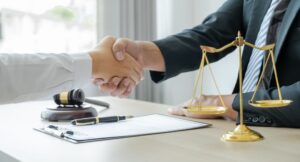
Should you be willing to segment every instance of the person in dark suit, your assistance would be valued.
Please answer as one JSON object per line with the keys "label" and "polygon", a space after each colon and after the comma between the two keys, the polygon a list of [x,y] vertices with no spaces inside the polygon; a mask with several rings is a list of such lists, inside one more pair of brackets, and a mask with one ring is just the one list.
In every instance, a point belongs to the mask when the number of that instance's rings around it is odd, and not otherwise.
{"label": "person in dark suit", "polygon": [[[276,108],[264,109],[252,107],[248,103],[254,91],[253,85],[257,84],[258,76],[261,72],[262,56],[260,59],[254,58],[260,56],[251,48],[245,47],[243,51],[243,69],[242,73],[245,78],[243,82],[245,90],[244,96],[244,119],[246,124],[250,125],[282,127],[300,127],[300,27],[299,0],[228,0],[214,13],[208,16],[202,24],[167,38],[151,42],[143,41],[137,41],[121,38],[114,43],[113,49],[116,59],[122,60],[125,51],[131,54],[136,60],[142,64],[145,69],[151,70],[151,77],[154,82],[160,82],[184,72],[186,72],[198,69],[200,63],[201,53],[199,45],[206,45],[218,48],[221,47],[235,39],[237,32],[240,30],[246,41],[258,45],[263,45],[275,43],[275,57],[279,80],[283,98],[293,100],[293,103],[286,107],[282,108]],[[272,70],[268,70],[264,85],[265,90],[258,91],[257,96],[258,99],[277,99],[278,97],[274,75]],[[228,110],[223,117],[236,120],[239,109],[239,87],[236,86],[232,95],[223,96]],[[200,102],[204,105],[221,105],[216,96],[199,96],[196,102]],[[200,116],[189,114],[183,108],[179,109],[172,109],[171,113],[179,115],[185,115],[200,118],[213,118],[219,116]],[[208,55],[210,61],[214,62],[219,60],[234,50],[236,48],[231,48],[218,54]],[[117,87],[108,87],[104,84],[99,84],[103,89],[118,95],[128,91],[128,89],[121,89]],[[119,85],[125,80],[119,79]],[[129,91],[133,88],[129,86]]]}

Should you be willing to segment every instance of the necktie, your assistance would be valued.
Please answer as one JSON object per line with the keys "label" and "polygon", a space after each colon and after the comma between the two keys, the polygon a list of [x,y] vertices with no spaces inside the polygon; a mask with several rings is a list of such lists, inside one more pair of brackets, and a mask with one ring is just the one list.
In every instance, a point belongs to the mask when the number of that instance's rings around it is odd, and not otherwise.
{"label": "necktie", "polygon": [[[277,34],[279,32],[282,20],[289,4],[290,0],[281,0],[281,1],[275,9],[270,25],[267,36],[267,44],[271,44],[275,42],[276,42]],[[267,65],[265,73],[263,79],[262,86],[266,89],[270,88],[270,84],[273,72],[272,65],[270,61],[269,61]],[[264,62],[265,60],[267,58],[264,58]]]}
{"label": "necktie", "polygon": [[[259,76],[265,52],[266,51],[262,51],[255,49],[253,49],[248,66],[246,71],[245,78],[243,82],[243,91],[244,93],[254,91],[254,89],[257,83]],[[272,17],[272,16],[277,5],[279,4],[280,0],[272,0],[272,2],[264,18],[260,27],[260,29],[255,42],[255,45],[260,47],[266,45],[267,35],[270,24]]]}

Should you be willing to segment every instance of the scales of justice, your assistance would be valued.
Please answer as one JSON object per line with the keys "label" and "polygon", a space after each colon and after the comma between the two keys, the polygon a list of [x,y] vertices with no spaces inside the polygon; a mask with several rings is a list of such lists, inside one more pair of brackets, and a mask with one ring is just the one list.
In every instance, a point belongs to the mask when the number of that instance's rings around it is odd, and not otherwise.
{"label": "scales of justice", "polygon": [[[257,108],[276,108],[283,107],[288,105],[293,101],[284,99],[283,100],[278,79],[273,50],[275,46],[275,44],[266,45],[262,47],[258,47],[244,40],[239,31],[236,39],[230,43],[218,49],[213,47],[205,46],[200,46],[202,50],[202,56],[200,66],[195,81],[193,91],[193,95],[191,100],[186,110],[191,113],[205,115],[220,115],[225,113],[227,109],[221,96],[220,91],[218,87],[211,67],[206,53],[213,54],[217,54],[231,47],[236,46],[239,52],[239,100],[240,104],[239,115],[240,123],[234,130],[227,133],[223,135],[221,139],[224,141],[234,141],[238,142],[255,141],[262,140],[263,136],[259,133],[249,128],[244,124],[243,119],[243,98],[242,83],[243,79],[242,74],[242,46],[248,46],[259,50],[268,51],[267,55],[264,60],[263,67],[262,71],[252,97],[249,104]],[[197,94],[198,85],[200,79],[200,96],[202,93],[204,67],[206,63],[210,73],[212,77],[213,81],[218,93],[219,99],[221,102],[222,106],[218,106],[200,105],[192,105],[193,102]],[[266,70],[267,65],[270,59],[271,59],[272,66],[274,73],[277,88],[278,92],[278,99],[274,100],[255,100],[255,96],[260,86],[263,77]]]}

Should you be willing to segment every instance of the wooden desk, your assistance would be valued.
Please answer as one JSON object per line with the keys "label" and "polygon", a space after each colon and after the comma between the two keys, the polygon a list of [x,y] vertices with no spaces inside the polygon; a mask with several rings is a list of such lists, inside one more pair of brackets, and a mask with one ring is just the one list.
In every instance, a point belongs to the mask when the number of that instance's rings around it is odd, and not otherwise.
{"label": "wooden desk", "polygon": [[[246,161],[273,161],[286,161],[290,162],[295,161],[300,161],[300,129],[274,128],[255,127],[254,129],[258,131],[264,135],[265,140],[257,142],[241,143],[223,142],[219,139],[223,133],[234,128],[236,124],[232,121],[216,120],[200,120],[205,122],[212,123],[212,127],[208,128],[172,133],[129,138],[80,144],[73,144],[33,130],[32,128],[37,124],[46,123],[40,120],[40,113],[51,101],[33,102],[0,106],[0,162],[16,161],[29,162],[131,162],[178,162],[221,161],[219,162]],[[144,115],[154,113],[166,113],[166,109],[170,106],[145,102],[107,97],[102,97],[101,100],[108,101],[111,105],[111,109],[100,115],[130,115]]]}

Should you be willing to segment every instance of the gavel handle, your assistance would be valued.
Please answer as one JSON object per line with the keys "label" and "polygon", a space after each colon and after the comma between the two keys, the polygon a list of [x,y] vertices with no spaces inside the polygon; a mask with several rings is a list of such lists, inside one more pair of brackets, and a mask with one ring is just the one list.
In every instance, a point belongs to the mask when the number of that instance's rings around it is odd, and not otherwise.
{"label": "gavel handle", "polygon": [[102,101],[93,99],[85,98],[85,102],[87,103],[96,105],[108,108],[110,107],[109,103]]}

